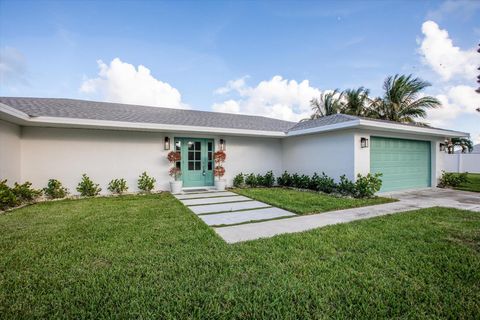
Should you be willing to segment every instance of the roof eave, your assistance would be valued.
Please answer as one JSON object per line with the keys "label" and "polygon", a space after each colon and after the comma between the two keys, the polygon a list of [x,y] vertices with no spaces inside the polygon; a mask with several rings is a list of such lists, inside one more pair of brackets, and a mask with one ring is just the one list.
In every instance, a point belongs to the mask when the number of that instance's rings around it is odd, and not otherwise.
{"label": "roof eave", "polygon": [[469,133],[435,128],[408,126],[402,124],[388,123],[363,119],[357,119],[324,126],[286,132],[228,128],[197,126],[173,125],[166,124],[144,123],[112,121],[102,120],[69,118],[55,117],[32,117],[16,109],[2,103],[0,103],[0,118],[19,125],[28,126],[60,127],[69,128],[92,128],[99,129],[166,132],[190,132],[208,134],[223,134],[245,136],[253,136],[272,137],[279,138],[326,132],[351,128],[357,128],[372,129],[384,131],[426,135],[452,138],[453,137],[470,137]]}
{"label": "roof eave", "polygon": [[139,131],[162,132],[188,132],[204,134],[234,135],[241,136],[250,136],[273,137],[280,138],[285,136],[285,133],[280,131],[271,131],[244,129],[214,127],[196,126],[177,125],[148,123],[128,122],[88,119],[69,118],[59,117],[31,117],[24,113],[8,106],[0,103],[0,118],[19,125],[26,126],[69,128],[79,128],[102,129],[116,130]]}
{"label": "roof eave", "polygon": [[344,122],[327,125],[319,127],[316,127],[305,129],[290,131],[287,134],[287,136],[295,136],[311,134],[326,132],[344,129],[351,128],[358,126],[360,120],[358,119],[356,120],[346,121]]}
{"label": "roof eave", "polygon": [[419,134],[434,136],[453,138],[454,137],[468,137],[471,135],[469,133],[457,131],[442,129],[426,127],[414,126],[407,126],[402,124],[388,123],[384,123],[377,121],[373,121],[364,119],[360,119],[359,127],[363,128],[380,130],[382,131],[399,132]]}

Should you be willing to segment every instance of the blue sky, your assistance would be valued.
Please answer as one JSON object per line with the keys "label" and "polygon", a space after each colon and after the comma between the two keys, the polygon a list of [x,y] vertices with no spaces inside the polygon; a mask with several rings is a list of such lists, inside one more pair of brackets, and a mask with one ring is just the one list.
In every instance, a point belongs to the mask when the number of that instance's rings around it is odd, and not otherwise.
{"label": "blue sky", "polygon": [[441,98],[445,108],[429,115],[430,124],[471,132],[473,140],[480,140],[480,114],[472,112],[480,103],[480,95],[470,94],[475,87],[475,75],[470,70],[473,65],[480,64],[480,55],[472,54],[480,38],[480,1],[295,1],[232,1],[173,1],[169,2],[147,1],[1,1],[0,6],[0,96],[66,97],[186,108],[267,115],[296,121],[309,113],[308,101],[323,90],[364,86],[371,89],[373,95],[379,95],[384,77],[398,73],[412,73],[432,83],[427,93]]}

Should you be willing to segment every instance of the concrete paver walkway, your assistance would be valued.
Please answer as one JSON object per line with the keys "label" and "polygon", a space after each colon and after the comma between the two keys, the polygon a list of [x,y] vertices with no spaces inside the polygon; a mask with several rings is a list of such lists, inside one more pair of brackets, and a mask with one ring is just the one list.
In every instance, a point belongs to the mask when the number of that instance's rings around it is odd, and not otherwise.
{"label": "concrete paver walkway", "polygon": [[247,197],[230,192],[217,192],[208,191],[204,192],[189,193],[174,195],[177,198],[209,226],[222,226],[243,223],[283,218],[284,217],[295,216],[295,214],[282,209],[277,208],[262,202],[253,200]]}
{"label": "concrete paver walkway", "polygon": [[268,207],[268,208],[253,210],[230,212],[217,214],[203,215],[198,216],[208,225],[211,226],[215,226],[236,224],[262,220],[276,219],[277,218],[290,216],[294,216],[296,215],[285,210],[273,207]]}
{"label": "concrete paver walkway", "polygon": [[397,202],[379,205],[342,210],[304,216],[297,216],[286,219],[269,221],[247,224],[214,228],[215,231],[228,243],[232,243],[274,236],[279,234],[301,232],[329,225],[348,222],[412,210],[438,206],[470,210],[480,212],[480,193],[467,192],[444,189],[429,189],[417,191],[391,193],[387,195],[400,200]]}
{"label": "concrete paver walkway", "polygon": [[243,196],[240,196],[236,195],[238,196],[220,197],[208,198],[188,199],[182,200],[182,203],[188,206],[195,205],[215,204],[222,203],[235,202],[246,201],[250,201],[251,199],[247,197]]}

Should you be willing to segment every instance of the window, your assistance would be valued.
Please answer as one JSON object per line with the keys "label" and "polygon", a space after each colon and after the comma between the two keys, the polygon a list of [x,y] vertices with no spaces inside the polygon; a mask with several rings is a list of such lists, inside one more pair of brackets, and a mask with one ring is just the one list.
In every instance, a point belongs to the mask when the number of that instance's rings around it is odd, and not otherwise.
{"label": "window", "polygon": [[[175,151],[177,152],[181,152],[181,141],[176,141],[175,144]],[[177,161],[175,164],[176,167],[181,170],[181,161]]]}
{"label": "window", "polygon": [[188,170],[196,171],[200,171],[201,169],[201,142],[197,141],[193,142],[194,141],[189,141],[188,144]]}
{"label": "window", "polygon": [[207,156],[208,158],[207,163],[207,167],[209,171],[213,170],[213,142],[208,142],[207,145]]}

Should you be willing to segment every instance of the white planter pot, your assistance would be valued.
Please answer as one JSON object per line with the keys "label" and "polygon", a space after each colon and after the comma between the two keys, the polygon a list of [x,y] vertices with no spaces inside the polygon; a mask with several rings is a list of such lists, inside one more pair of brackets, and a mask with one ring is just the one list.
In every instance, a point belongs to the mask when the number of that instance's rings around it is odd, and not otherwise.
{"label": "white planter pot", "polygon": [[224,191],[226,186],[226,181],[224,180],[215,180],[215,186],[216,190],[220,191]]}
{"label": "white planter pot", "polygon": [[183,185],[182,181],[171,181],[170,183],[171,193],[173,194],[177,194],[182,192],[182,185]]}

